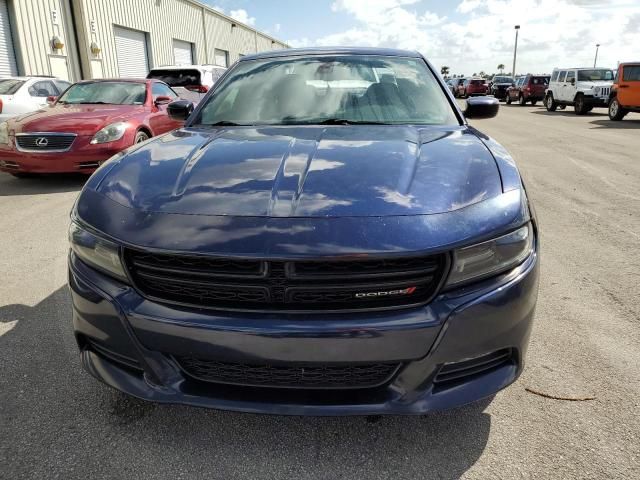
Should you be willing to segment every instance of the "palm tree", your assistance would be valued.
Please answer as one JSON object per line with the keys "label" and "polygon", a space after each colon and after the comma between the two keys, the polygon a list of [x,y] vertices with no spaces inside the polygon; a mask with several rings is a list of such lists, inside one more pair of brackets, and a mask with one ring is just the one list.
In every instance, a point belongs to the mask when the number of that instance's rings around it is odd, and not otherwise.
{"label": "palm tree", "polygon": [[505,65],[503,64],[499,64],[497,67],[501,74],[503,74],[503,69],[504,71]]}
{"label": "palm tree", "polygon": [[449,73],[450,69],[448,66],[442,66],[441,69],[441,74],[446,77]]}

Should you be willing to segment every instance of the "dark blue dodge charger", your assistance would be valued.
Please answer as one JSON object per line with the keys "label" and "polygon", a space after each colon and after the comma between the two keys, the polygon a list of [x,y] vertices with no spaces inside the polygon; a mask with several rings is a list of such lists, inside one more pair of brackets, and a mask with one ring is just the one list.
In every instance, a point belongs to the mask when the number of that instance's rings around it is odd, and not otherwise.
{"label": "dark blue dodge charger", "polygon": [[169,106],[172,117],[187,120],[184,128],[137,145],[105,162],[86,184],[74,208],[70,230],[69,282],[73,300],[73,323],[83,366],[97,379],[128,394],[148,400],[260,413],[327,415],[366,414],[414,414],[461,405],[490,396],[515,381],[523,369],[538,291],[538,231],[535,217],[515,163],[502,146],[468,125],[465,118],[493,117],[498,111],[496,99],[470,98],[463,114],[432,66],[418,53],[393,50],[344,48],[282,51],[243,57],[196,107],[183,100]]}

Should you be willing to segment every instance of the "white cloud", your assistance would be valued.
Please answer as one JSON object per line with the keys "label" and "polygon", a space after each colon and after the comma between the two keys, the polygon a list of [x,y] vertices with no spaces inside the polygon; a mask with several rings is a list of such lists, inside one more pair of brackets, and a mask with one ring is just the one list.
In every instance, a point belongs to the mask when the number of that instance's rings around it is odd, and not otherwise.
{"label": "white cloud", "polygon": [[236,10],[232,10],[229,12],[229,16],[235,19],[244,24],[252,26],[255,25],[255,21],[256,21],[255,17],[250,17],[247,11],[243,9]]}
{"label": "white cloud", "polygon": [[456,9],[457,12],[464,13],[468,13],[476,9],[482,4],[482,0],[463,0],[458,6]]}
{"label": "white cloud", "polygon": [[293,46],[344,45],[393,47],[420,51],[438,67],[448,65],[452,74],[470,74],[481,71],[495,72],[498,64],[503,63],[511,71],[514,41],[514,25],[520,24],[517,72],[548,72],[557,66],[592,65],[596,42],[601,44],[598,62],[599,66],[615,67],[617,62],[637,58],[637,47],[640,43],[640,2],[633,0],[508,0],[460,0],[453,18],[443,17],[429,10],[418,0],[335,0],[330,8],[336,14],[350,16],[356,21],[351,28],[315,39],[303,38],[288,41]]}

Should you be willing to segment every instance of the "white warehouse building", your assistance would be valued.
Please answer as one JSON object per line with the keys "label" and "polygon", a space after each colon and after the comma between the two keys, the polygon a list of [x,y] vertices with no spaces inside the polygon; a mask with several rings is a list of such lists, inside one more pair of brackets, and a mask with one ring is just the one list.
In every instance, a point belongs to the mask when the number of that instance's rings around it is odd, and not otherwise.
{"label": "white warehouse building", "polygon": [[286,44],[237,21],[195,0],[0,0],[0,76],[29,75],[51,75],[72,81],[94,78],[143,77],[154,67],[176,64],[210,64],[228,66],[245,54],[287,48]]}

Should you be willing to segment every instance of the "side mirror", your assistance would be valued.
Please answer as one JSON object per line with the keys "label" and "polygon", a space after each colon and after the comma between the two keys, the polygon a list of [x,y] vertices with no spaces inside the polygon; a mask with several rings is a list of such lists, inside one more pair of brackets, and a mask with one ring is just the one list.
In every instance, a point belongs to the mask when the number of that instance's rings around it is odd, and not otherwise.
{"label": "side mirror", "polygon": [[493,118],[497,115],[499,108],[499,100],[493,97],[469,97],[466,102],[466,108],[464,112],[465,117],[471,119]]}
{"label": "side mirror", "polygon": [[49,105],[53,105],[57,100],[58,97],[56,96],[48,96],[46,100],[46,101]]}
{"label": "side mirror", "polygon": [[187,100],[178,100],[168,104],[167,111],[170,118],[177,121],[184,121],[190,116],[194,109],[194,104]]}
{"label": "side mirror", "polygon": [[158,96],[154,101],[154,103],[156,106],[169,104],[170,103],[172,99],[170,97],[166,96]]}

